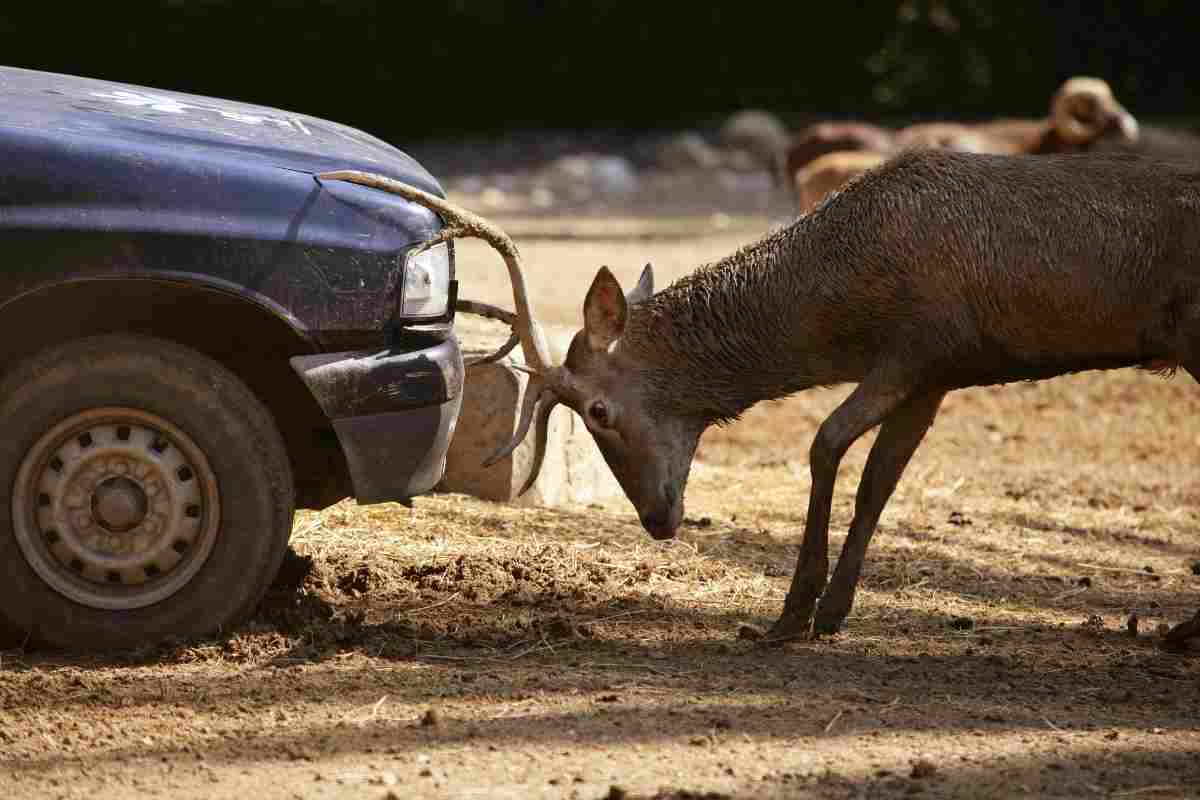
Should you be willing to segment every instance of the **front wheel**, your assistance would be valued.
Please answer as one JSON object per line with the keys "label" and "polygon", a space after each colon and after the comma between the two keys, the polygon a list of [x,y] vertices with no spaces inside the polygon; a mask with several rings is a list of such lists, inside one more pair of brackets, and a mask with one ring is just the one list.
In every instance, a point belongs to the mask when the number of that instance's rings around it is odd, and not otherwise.
{"label": "front wheel", "polygon": [[286,450],[271,415],[236,376],[204,355],[172,343],[140,336],[114,335],[79,340],[45,351],[13,368],[0,384],[0,626],[44,644],[75,649],[121,649],[170,636],[192,638],[236,624],[252,611],[278,570],[290,533],[293,511],[292,479]]}

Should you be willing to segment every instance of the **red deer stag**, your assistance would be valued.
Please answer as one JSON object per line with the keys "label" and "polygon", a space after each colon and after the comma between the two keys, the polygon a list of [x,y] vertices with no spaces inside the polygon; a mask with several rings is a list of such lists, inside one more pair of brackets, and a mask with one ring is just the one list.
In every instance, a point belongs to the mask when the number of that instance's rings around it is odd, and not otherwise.
{"label": "red deer stag", "polygon": [[[774,640],[838,631],[851,609],[865,555],[881,512],[949,390],[1046,378],[1079,371],[1128,367],[1181,368],[1200,379],[1200,171],[1124,154],[1005,156],[914,149],[867,173],[806,216],[651,296],[650,271],[628,299],[609,270],[601,267],[583,301],[583,323],[561,365],[550,364],[520,286],[517,328],[533,373],[516,437],[494,459],[514,449],[536,418],[539,462],[550,408],[562,402],[581,416],[650,535],[660,540],[673,537],[683,518],[685,487],[697,442],[708,425],[735,419],[754,404],[817,386],[857,383],[845,401],[821,424],[810,449],[811,491],[798,563],[780,617],[767,636]],[[843,454],[859,437],[879,425],[858,490],[854,518],[830,583],[828,577],[828,530],[835,477]],[[451,235],[480,235],[497,245],[517,276],[516,248],[501,231],[408,191],[446,218]],[[1176,640],[1197,633],[1187,622],[1168,635]]]}

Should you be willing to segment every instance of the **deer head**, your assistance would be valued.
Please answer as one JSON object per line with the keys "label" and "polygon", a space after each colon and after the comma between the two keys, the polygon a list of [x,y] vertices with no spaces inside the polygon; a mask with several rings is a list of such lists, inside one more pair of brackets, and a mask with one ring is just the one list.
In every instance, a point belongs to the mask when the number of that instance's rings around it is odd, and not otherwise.
{"label": "deer head", "polygon": [[[686,417],[656,413],[647,393],[649,384],[636,378],[648,371],[633,352],[621,345],[631,307],[653,295],[653,268],[647,263],[636,286],[627,297],[607,266],[599,270],[583,304],[584,327],[574,336],[563,365],[552,363],[544,334],[528,303],[520,257],[516,245],[498,226],[441,198],[381,175],[347,170],[317,174],[316,179],[350,181],[397,194],[437,212],[446,225],[435,237],[417,246],[418,250],[455,237],[474,237],[486,241],[503,256],[512,284],[516,314],[472,301],[458,301],[457,308],[509,322],[524,351],[526,365],[511,365],[529,374],[520,419],[511,441],[483,461],[486,467],[511,454],[534,427],[535,451],[531,471],[519,494],[524,494],[536,479],[544,459],[550,415],[556,404],[566,405],[580,415],[618,481],[637,510],[644,527],[656,538],[672,538],[683,516],[682,493],[703,425]],[[512,338],[506,348],[479,361],[495,360],[514,344]]]}
{"label": "deer head", "polygon": [[631,307],[646,300],[654,293],[652,267],[647,264],[636,287],[626,296],[608,268],[600,268],[583,302],[583,327],[573,339],[563,368],[571,382],[559,398],[581,416],[602,454],[635,509],[645,529],[656,539],[672,538],[683,517],[683,496],[692,458],[705,424],[691,417],[668,413],[656,395],[656,372],[648,368],[635,348],[626,347],[624,340]]}
{"label": "deer head", "polygon": [[626,295],[608,267],[600,268],[582,304],[584,327],[574,335],[563,363],[535,373],[526,392],[526,405],[513,441],[490,459],[504,458],[524,438],[532,420],[536,420],[536,443],[534,466],[526,487],[532,482],[542,461],[550,412],[558,404],[566,405],[580,416],[648,532],[657,539],[672,538],[683,517],[683,494],[693,454],[704,426],[691,418],[663,413],[649,393],[655,382],[644,380],[649,370],[634,351],[621,345],[632,307],[653,295],[653,269],[647,263],[635,288]]}
{"label": "deer head", "polygon": [[1061,138],[1072,145],[1087,145],[1104,135],[1114,132],[1126,142],[1134,143],[1138,136],[1138,124],[1135,118],[1117,102],[1108,84],[1101,79],[1086,77],[1075,77],[1066,81],[1055,94],[1051,103],[1051,123]]}

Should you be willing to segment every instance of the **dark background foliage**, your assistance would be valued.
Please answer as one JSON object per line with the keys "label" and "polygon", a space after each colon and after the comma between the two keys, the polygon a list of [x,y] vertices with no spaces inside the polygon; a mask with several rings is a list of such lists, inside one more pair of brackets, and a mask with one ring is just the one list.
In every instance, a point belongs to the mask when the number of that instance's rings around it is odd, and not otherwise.
{"label": "dark background foliage", "polygon": [[0,63],[112,79],[252,101],[336,119],[397,141],[519,128],[668,128],[711,121],[738,107],[768,107],[796,124],[813,115],[862,115],[900,120],[938,115],[966,118],[1005,114],[1043,114],[1053,88],[1071,74],[1090,74],[1108,79],[1122,102],[1142,118],[1200,116],[1200,11],[1195,0],[1064,0],[1052,3],[1023,0],[878,0],[874,2],[655,2],[516,0],[163,0],[82,4],[10,3],[0,13]]}

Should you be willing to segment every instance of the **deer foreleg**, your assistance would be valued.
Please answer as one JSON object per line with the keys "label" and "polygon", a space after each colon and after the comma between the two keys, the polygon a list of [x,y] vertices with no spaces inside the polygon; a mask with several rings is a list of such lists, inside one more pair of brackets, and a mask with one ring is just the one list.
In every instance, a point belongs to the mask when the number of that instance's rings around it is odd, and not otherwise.
{"label": "deer foreleg", "polygon": [[810,469],[812,477],[808,513],[797,565],[781,616],[767,635],[770,641],[808,635],[816,602],[826,585],[828,570],[828,526],[836,474],[843,455],[855,441],[885,418],[906,399],[910,389],[907,383],[888,379],[880,372],[872,372],[821,425],[810,449]]}
{"label": "deer foreleg", "polygon": [[814,632],[819,634],[836,632],[851,610],[865,554],[882,512],[910,459],[934,420],[944,393],[940,391],[913,396],[884,420],[878,437],[872,447],[857,492],[855,514],[829,587],[821,597],[814,622]]}

